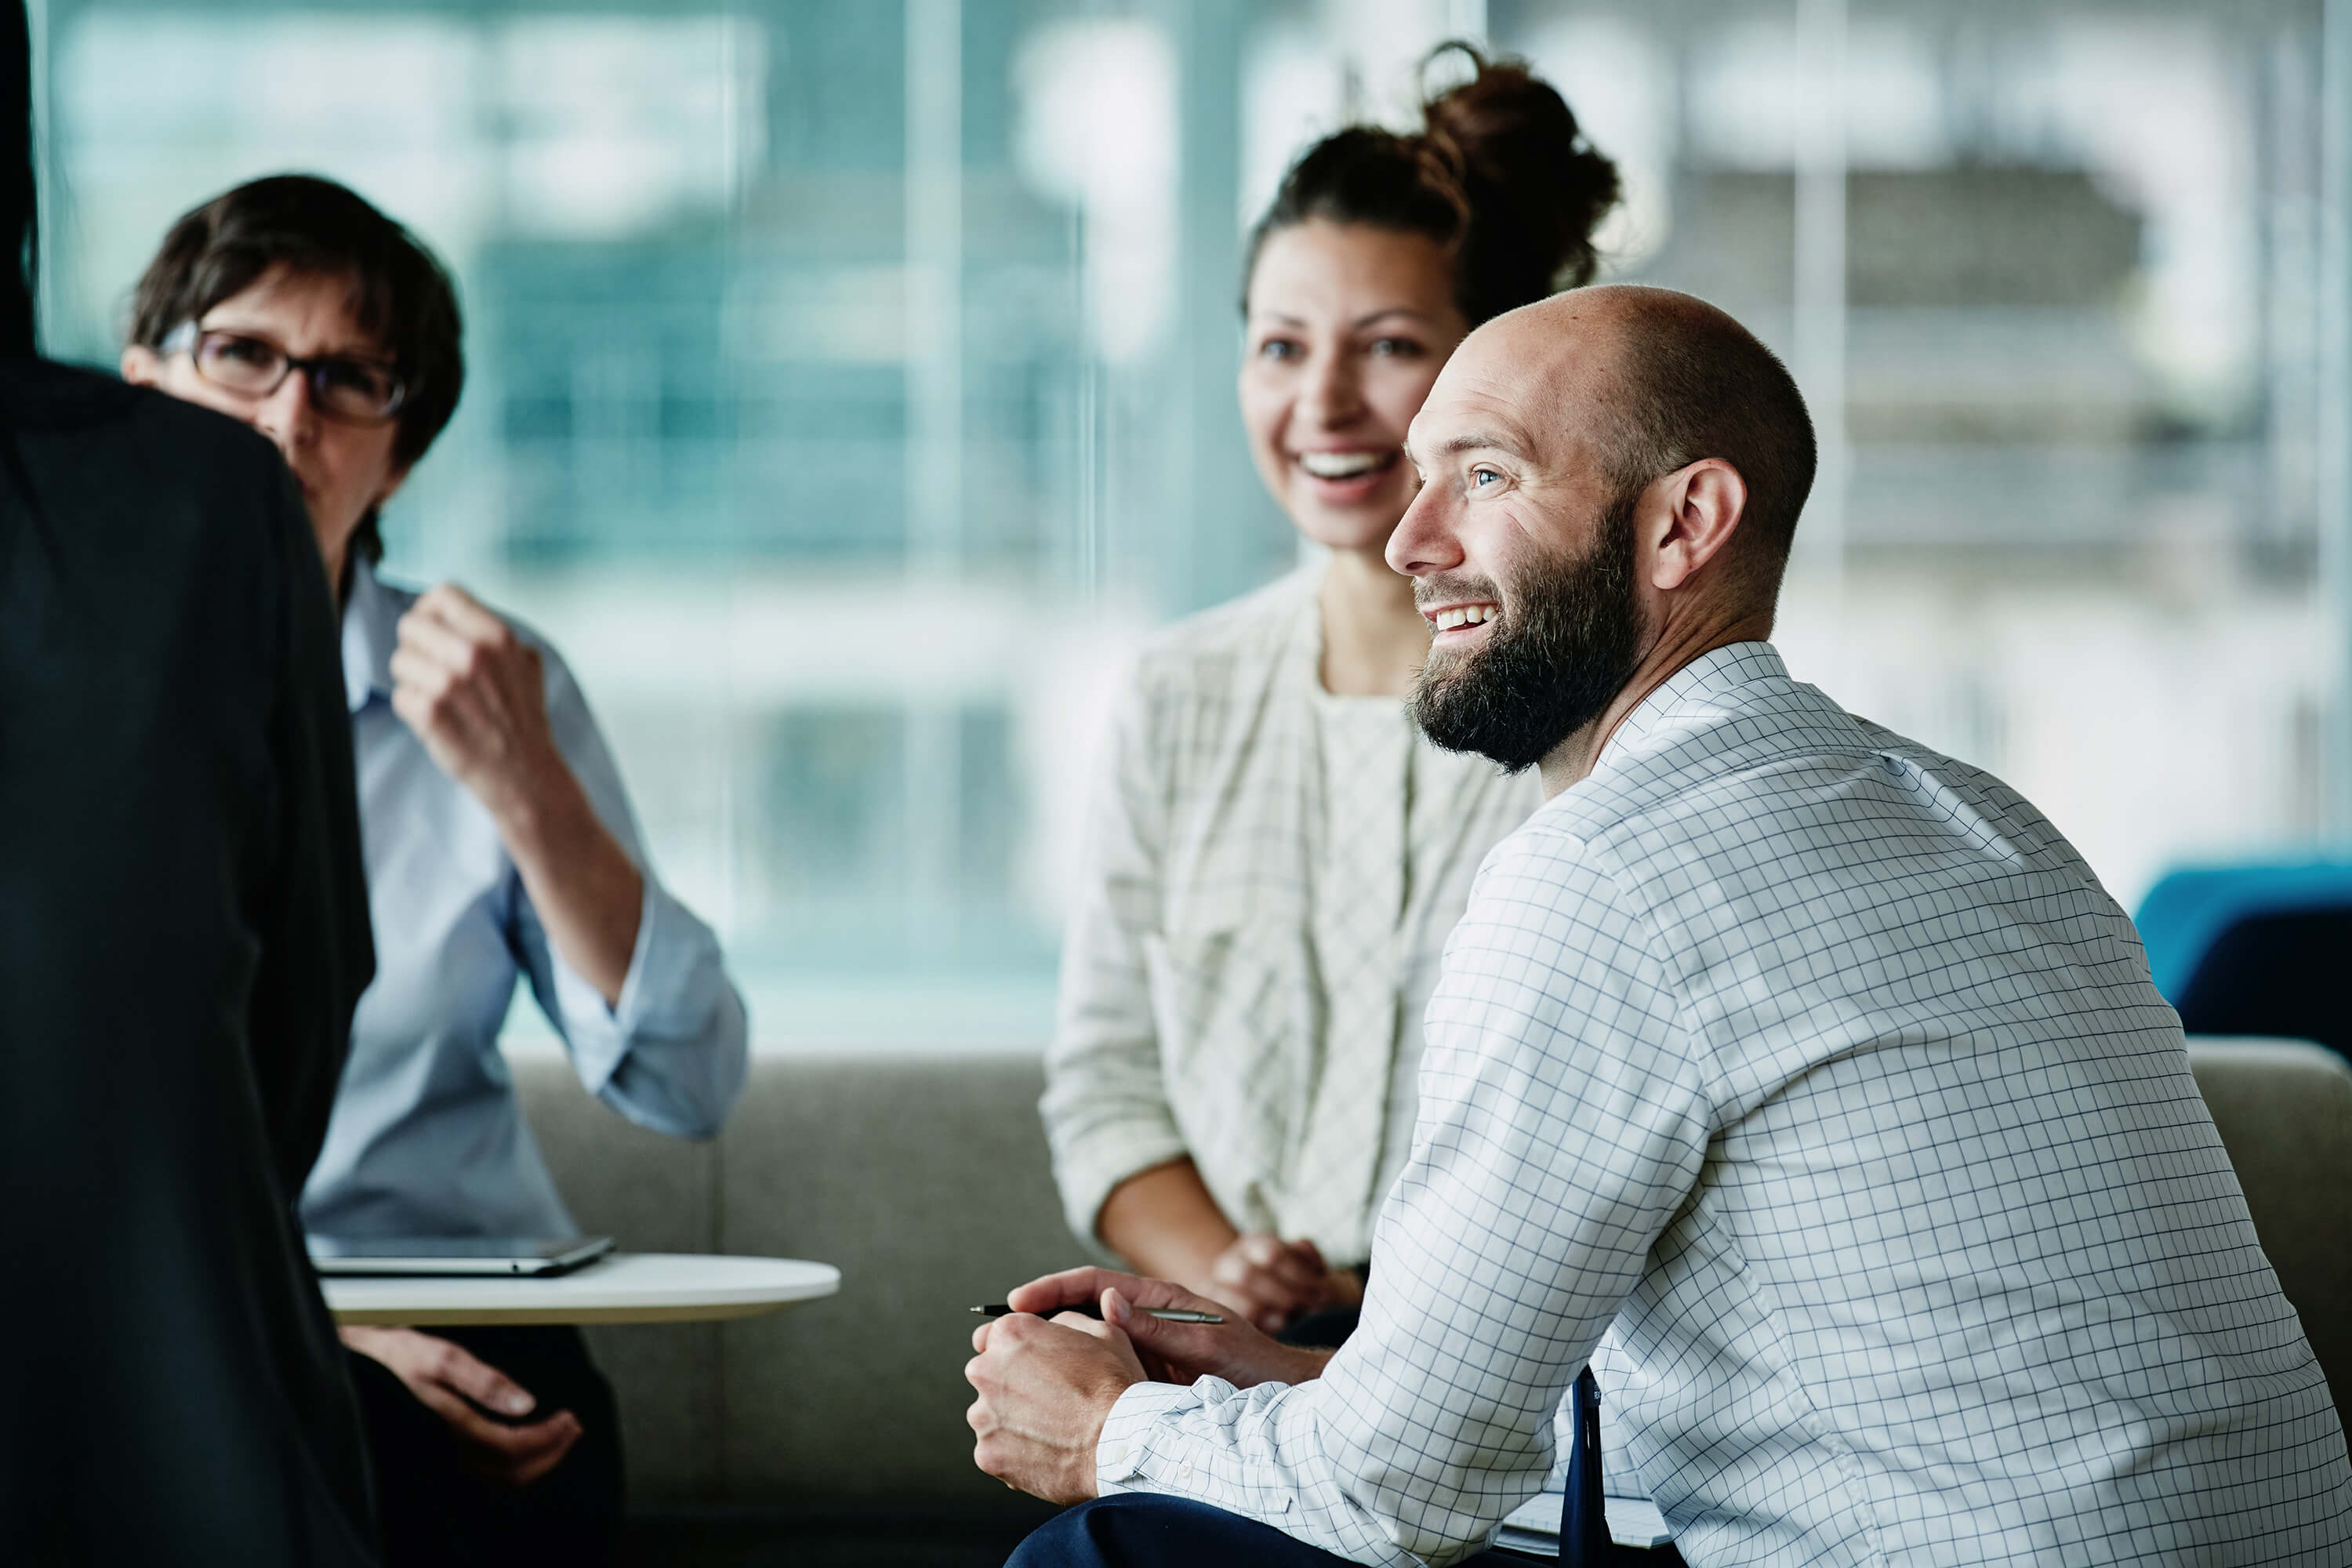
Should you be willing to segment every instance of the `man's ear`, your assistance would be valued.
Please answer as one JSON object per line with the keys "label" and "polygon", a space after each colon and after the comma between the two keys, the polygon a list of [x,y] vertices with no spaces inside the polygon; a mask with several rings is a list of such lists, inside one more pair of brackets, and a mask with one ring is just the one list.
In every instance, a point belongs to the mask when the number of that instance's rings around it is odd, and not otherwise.
{"label": "man's ear", "polygon": [[1710,562],[1721,555],[1730,542],[1745,511],[1746,482],[1733,467],[1719,459],[1708,458],[1696,461],[1658,481],[1668,510],[1667,526],[1658,543],[1652,568],[1652,587],[1669,593],[1684,586]]}
{"label": "man's ear", "polygon": [[152,350],[143,345],[134,344],[123,350],[120,363],[121,377],[127,384],[145,387],[158,387],[163,384],[163,362]]}

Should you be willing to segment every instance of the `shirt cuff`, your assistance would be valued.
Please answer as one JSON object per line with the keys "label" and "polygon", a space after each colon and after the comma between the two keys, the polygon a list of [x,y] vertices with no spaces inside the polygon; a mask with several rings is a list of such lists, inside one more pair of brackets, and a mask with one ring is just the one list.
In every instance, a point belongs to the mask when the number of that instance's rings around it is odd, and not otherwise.
{"label": "shirt cuff", "polygon": [[[1099,1495],[1132,1490],[1179,1489],[1177,1486],[1155,1486],[1150,1476],[1153,1430],[1164,1417],[1201,1406],[1202,1399],[1192,1387],[1148,1382],[1132,1384],[1123,1392],[1106,1418],[1097,1447],[1097,1482]],[[1180,1479],[1189,1480],[1190,1464],[1169,1468],[1188,1472]]]}
{"label": "shirt cuff", "polygon": [[620,1065],[633,1037],[647,1025],[647,1016],[681,987],[692,972],[698,955],[694,938],[701,934],[700,923],[649,876],[642,875],[643,889],[636,935],[617,1002],[608,1004],[602,993],[572,967],[551,940],[548,943],[557,1000],[574,1056],[592,1091],[600,1089]]}

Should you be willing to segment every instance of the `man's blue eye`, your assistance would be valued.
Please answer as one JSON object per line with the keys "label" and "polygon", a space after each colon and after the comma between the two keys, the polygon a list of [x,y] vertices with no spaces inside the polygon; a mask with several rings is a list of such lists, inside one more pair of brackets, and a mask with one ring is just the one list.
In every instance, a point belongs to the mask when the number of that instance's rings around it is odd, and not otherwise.
{"label": "man's blue eye", "polygon": [[1281,360],[1296,357],[1299,352],[1298,344],[1284,340],[1269,340],[1262,344],[1259,352],[1262,357]]}
{"label": "man's blue eye", "polygon": [[1471,477],[1474,488],[1481,486],[1487,480],[1499,480],[1501,476],[1494,470],[1482,468],[1473,470]]}

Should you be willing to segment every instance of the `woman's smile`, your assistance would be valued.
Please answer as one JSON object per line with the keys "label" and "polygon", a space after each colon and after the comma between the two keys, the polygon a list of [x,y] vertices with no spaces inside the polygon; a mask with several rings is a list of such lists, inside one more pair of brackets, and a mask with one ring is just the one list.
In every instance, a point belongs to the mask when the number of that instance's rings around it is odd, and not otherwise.
{"label": "woman's smile", "polygon": [[1293,461],[1322,504],[1341,506],[1360,503],[1380,493],[1402,458],[1402,448],[1392,446],[1384,447],[1359,447],[1302,451],[1294,455]]}

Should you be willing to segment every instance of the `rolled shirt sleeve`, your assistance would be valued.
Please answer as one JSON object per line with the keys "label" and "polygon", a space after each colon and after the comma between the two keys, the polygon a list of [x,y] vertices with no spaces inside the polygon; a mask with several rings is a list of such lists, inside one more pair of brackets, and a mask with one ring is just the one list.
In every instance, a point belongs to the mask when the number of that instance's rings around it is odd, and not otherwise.
{"label": "rolled shirt sleeve", "polygon": [[635,942],[617,1004],[612,1005],[557,952],[526,895],[517,891],[514,942],[541,1007],[564,1041],[583,1085],[632,1122],[666,1134],[695,1138],[715,1136],[741,1090],[748,1068],[748,1017],[742,999],[729,977],[715,933],[660,884],[647,861],[616,765],[567,666],[542,641],[550,721],[555,742],[603,823],[643,877],[644,889]]}
{"label": "rolled shirt sleeve", "polygon": [[1447,951],[1444,978],[1431,1004],[1413,1154],[1381,1213],[1361,1326],[1315,1383],[1237,1389],[1217,1379],[1130,1388],[1107,1420],[1096,1456],[1101,1488],[1182,1494],[1262,1521],[1339,1556],[1368,1564],[1450,1563],[1482,1549],[1496,1522],[1545,1485],[1555,1458],[1554,1413],[1643,1272],[1654,1243],[1697,1180],[1713,1103],[1646,934],[1575,837],[1531,826],[1493,852]]}

